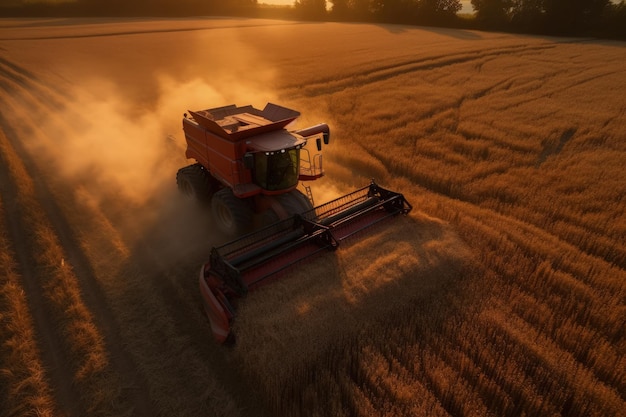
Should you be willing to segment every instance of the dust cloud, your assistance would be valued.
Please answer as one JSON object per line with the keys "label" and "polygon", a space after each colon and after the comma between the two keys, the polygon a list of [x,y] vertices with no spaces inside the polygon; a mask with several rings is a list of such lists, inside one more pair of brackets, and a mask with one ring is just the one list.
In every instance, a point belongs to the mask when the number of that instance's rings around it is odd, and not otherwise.
{"label": "dust cloud", "polygon": [[160,95],[153,109],[130,109],[122,97],[111,95],[98,98],[83,92],[74,93],[76,98],[69,108],[66,120],[72,118],[71,113],[78,114],[81,119],[78,131],[56,137],[47,153],[54,156],[53,161],[62,176],[70,180],[86,181],[93,184],[92,190],[95,198],[115,195],[134,205],[141,205],[157,194],[174,179],[178,168],[190,163],[184,156],[186,146],[182,130],[182,116],[188,110],[197,110],[228,103],[218,90],[198,79],[181,82],[170,79],[160,79]]}
{"label": "dust cloud", "polygon": [[[68,193],[73,193],[73,199],[91,210],[98,210],[114,221],[130,247],[137,246],[142,241],[151,240],[159,256],[179,258],[188,252],[188,248],[199,244],[206,251],[208,246],[224,237],[212,235],[208,211],[185,199],[176,189],[176,173],[179,168],[196,162],[185,158],[186,145],[182,128],[182,120],[184,112],[232,104],[262,107],[268,102],[277,102],[272,86],[274,73],[269,65],[252,78],[247,76],[250,66],[262,62],[255,53],[235,38],[229,36],[220,49],[223,53],[237,51],[236,57],[228,60],[228,67],[210,66],[205,53],[196,47],[202,40],[176,43],[186,45],[184,64],[164,60],[163,65],[148,70],[155,63],[153,55],[122,65],[123,56],[115,56],[117,50],[98,38],[94,42],[102,42],[94,49],[90,39],[81,40],[76,49],[80,52],[95,49],[109,53],[111,63],[91,61],[82,65],[75,56],[59,57],[66,60],[62,66],[54,66],[63,78],[71,81],[58,107],[52,111],[41,108],[42,135],[26,144],[34,155],[41,155],[45,170]],[[195,62],[198,67],[190,68],[189,62]],[[200,31],[196,36],[207,36]]]}
{"label": "dust cloud", "polygon": [[178,86],[167,80],[163,85],[157,107],[151,111],[126,111],[127,104],[122,97],[111,95],[98,98],[80,91],[74,93],[75,99],[69,107],[68,116],[62,118],[71,119],[70,112],[80,114],[79,130],[55,139],[52,153],[60,174],[69,180],[89,183],[94,198],[99,199],[115,195],[133,205],[141,205],[161,190],[165,184],[175,178],[176,166],[185,163],[182,136],[176,131],[181,129],[180,120],[184,111],[183,97],[191,92],[202,95],[217,102],[219,96],[212,87],[193,81]]}

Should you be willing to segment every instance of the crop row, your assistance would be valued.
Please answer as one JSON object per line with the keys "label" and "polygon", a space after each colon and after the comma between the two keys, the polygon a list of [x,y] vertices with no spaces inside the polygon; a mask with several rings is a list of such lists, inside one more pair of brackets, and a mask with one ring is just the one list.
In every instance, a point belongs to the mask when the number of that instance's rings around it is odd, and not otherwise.
{"label": "crop row", "polygon": [[[9,415],[25,415],[31,410],[38,410],[41,416],[45,417],[57,415],[51,388],[47,378],[36,336],[33,321],[14,258],[14,253],[9,243],[8,237],[4,230],[0,228],[0,274],[3,278],[0,290],[0,339],[3,343],[0,347],[0,367],[3,371],[0,375],[1,384],[0,395],[3,400],[3,406]],[[0,200],[0,218],[4,217],[4,211]]]}
{"label": "crop row", "polygon": [[82,400],[78,403],[91,413],[96,413],[103,404],[110,403],[115,394],[114,376],[107,371],[109,359],[103,339],[88,308],[84,304],[77,278],[70,263],[69,258],[36,195],[36,187],[21,159],[6,136],[2,135],[0,143],[7,170],[16,190],[16,203],[20,209],[14,212],[18,217],[11,220],[22,226],[19,236],[15,237],[17,245],[23,245],[26,259],[35,265],[26,270],[20,285],[29,289],[27,295],[30,300],[30,309],[42,309],[50,324],[39,323],[39,326],[51,326],[53,332],[58,332],[54,338],[61,344],[55,348],[68,353],[67,361],[47,365],[63,367],[71,377],[72,389],[78,389]]}

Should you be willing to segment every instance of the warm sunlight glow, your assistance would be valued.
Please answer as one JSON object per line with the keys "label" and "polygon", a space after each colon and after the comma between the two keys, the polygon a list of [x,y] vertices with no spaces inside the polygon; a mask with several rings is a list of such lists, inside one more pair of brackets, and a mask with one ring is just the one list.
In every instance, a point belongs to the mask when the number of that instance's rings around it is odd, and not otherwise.
{"label": "warm sunlight glow", "polygon": [[[626,370],[624,331],[626,283],[625,77],[626,43],[617,40],[531,35],[432,26],[241,17],[114,17],[0,18],[0,387],[2,408],[12,415],[71,416],[380,416],[624,415]],[[370,183],[372,179],[385,188],[402,193],[413,209],[408,216],[395,215],[340,242],[336,251],[324,250],[239,297],[231,293],[235,343],[228,347],[215,344],[198,287],[214,248],[227,240],[217,229],[215,200],[190,198],[177,190],[177,170],[197,162],[185,155],[187,144],[182,126],[184,112],[237,104],[263,108],[269,101],[302,113],[290,130],[327,123],[331,142],[322,149],[325,177],[307,183],[317,206]],[[210,162],[193,172],[198,190],[226,191],[225,206],[239,204],[245,216],[258,204],[284,204],[279,197],[236,195]],[[254,188],[244,180],[258,168],[246,157],[227,155],[234,147],[253,154],[253,144],[220,137],[213,158],[224,158],[233,178],[244,178],[237,191]],[[224,267],[212,278],[227,292],[225,281],[237,284],[237,272]],[[246,129],[260,120],[249,113],[243,124],[230,120],[230,129]],[[334,241],[329,234],[317,234],[313,246]],[[272,253],[267,262],[285,263],[293,259]],[[321,222],[319,212],[308,223],[296,216],[297,227]],[[205,150],[206,133],[190,139]],[[285,170],[294,173],[292,159],[282,159]],[[302,237],[288,225],[289,239]],[[137,5],[97,0],[93,4]],[[383,215],[394,208],[381,203]]]}

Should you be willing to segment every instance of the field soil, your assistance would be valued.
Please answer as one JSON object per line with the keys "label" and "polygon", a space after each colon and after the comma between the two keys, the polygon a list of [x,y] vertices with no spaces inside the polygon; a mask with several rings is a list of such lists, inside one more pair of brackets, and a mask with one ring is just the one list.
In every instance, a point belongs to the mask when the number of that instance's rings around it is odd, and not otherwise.
{"label": "field soil", "polygon": [[[626,408],[626,183],[623,172],[626,155],[626,44],[622,42],[540,37],[392,25],[317,23],[248,19],[0,19],[0,416],[60,416],[507,416],[530,415],[617,416]],[[196,275],[213,247],[225,241],[215,230],[207,208],[184,198],[176,189],[176,170],[186,165],[182,113],[230,104],[263,106],[269,101],[301,111],[297,129],[325,121],[331,128],[331,142],[324,150],[325,177],[311,184],[317,205],[368,183],[372,177],[382,186],[403,193],[414,208],[410,215],[389,220],[345,241],[340,248],[294,268],[240,302],[234,328],[238,343],[229,347],[215,345],[201,306]]]}

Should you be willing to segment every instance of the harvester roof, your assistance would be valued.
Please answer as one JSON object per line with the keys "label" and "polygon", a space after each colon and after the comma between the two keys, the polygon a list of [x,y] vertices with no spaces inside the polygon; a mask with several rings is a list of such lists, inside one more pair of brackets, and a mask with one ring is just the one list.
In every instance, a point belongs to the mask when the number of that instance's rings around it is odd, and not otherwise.
{"label": "harvester roof", "polygon": [[250,105],[239,107],[232,105],[211,109],[196,111],[189,111],[195,121],[200,125],[220,137],[234,141],[259,135],[265,133],[282,129],[298,117],[300,113],[294,110],[283,107],[272,103],[268,103],[263,110],[259,110]]}
{"label": "harvester roof", "polygon": [[301,136],[289,132],[283,129],[283,130],[274,131],[255,136],[246,140],[247,148],[261,152],[273,152],[290,149],[291,148],[304,146],[307,142]]}

